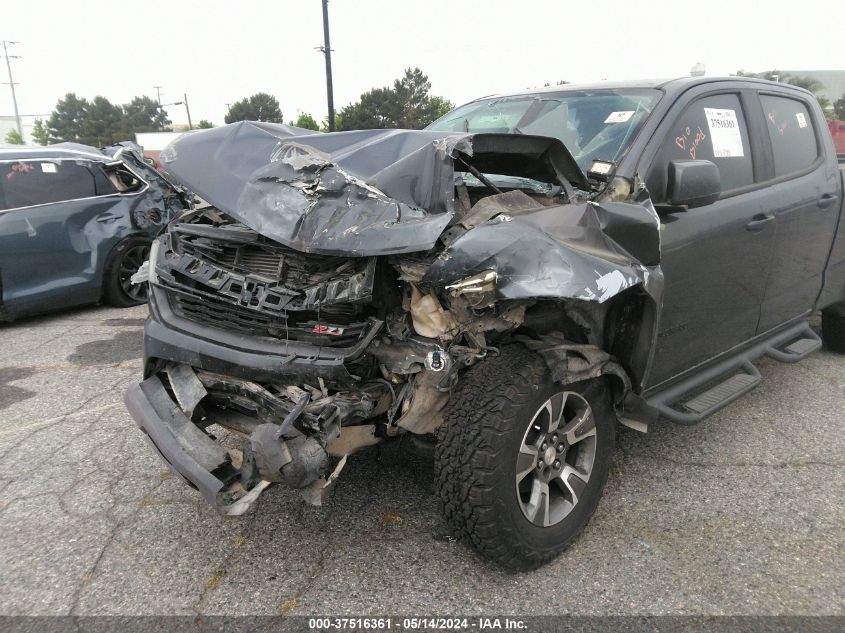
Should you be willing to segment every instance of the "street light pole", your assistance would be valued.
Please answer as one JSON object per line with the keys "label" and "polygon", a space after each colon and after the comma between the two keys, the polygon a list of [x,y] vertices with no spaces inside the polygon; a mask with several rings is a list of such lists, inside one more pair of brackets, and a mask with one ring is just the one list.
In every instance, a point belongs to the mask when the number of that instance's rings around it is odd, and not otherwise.
{"label": "street light pole", "polygon": [[328,122],[329,132],[335,132],[335,115],[333,97],[332,70],[331,65],[331,51],[329,31],[328,10],[328,0],[322,0],[323,29],[324,33],[324,44],[321,49],[325,56],[328,110]]}
{"label": "street light pole", "polygon": [[157,102],[160,106],[161,102],[161,93],[160,91],[163,86],[155,85],[157,86],[153,86],[157,93]]}
{"label": "street light pole", "polygon": [[[10,63],[10,57],[8,53],[7,45],[16,44],[16,42],[2,40],[3,51],[6,63],[9,80],[8,84],[10,85],[16,123],[17,131],[22,140],[23,138],[23,131],[16,98],[15,87],[15,82],[13,81]],[[14,58],[19,58],[19,56],[11,56]]]}
{"label": "street light pole", "polygon": [[183,99],[186,110],[188,120],[189,130],[193,130],[192,124],[188,101],[186,93],[183,93]]}

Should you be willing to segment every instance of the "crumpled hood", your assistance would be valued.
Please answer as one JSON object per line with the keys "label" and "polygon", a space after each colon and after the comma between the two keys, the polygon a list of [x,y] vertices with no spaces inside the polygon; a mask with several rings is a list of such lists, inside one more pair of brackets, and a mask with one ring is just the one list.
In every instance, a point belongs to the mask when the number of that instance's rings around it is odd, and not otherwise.
{"label": "crumpled hood", "polygon": [[[558,181],[562,176],[577,186],[587,186],[585,178],[560,140],[543,137],[491,134],[454,134],[423,130],[369,130],[324,134],[290,126],[256,122],[243,122],[184,135],[165,148],[160,157],[168,172],[192,191],[222,211],[270,239],[304,252],[365,256],[429,251],[454,214],[454,158],[477,161],[482,171]],[[509,171],[491,171],[501,166]]]}

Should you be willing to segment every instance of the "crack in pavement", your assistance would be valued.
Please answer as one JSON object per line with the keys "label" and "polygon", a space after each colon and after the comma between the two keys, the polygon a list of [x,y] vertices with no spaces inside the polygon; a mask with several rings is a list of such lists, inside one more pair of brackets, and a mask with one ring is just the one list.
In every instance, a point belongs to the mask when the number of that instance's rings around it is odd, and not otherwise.
{"label": "crack in pavement", "polygon": [[819,466],[838,468],[845,467],[845,462],[832,462],[815,460],[795,461],[760,462],[752,461],[727,462],[709,461],[691,461],[674,459],[665,456],[654,456],[654,459],[661,461],[666,461],[675,465],[708,468],[769,468],[777,469],[788,468],[801,468]]}
{"label": "crack in pavement", "polygon": [[129,378],[128,376],[121,376],[120,378],[101,391],[99,391],[85,400],[72,410],[59,416],[25,424],[16,424],[11,428],[4,430],[0,430],[0,437],[11,435],[23,430],[31,429],[37,429],[31,434],[26,436],[10,447],[0,455],[0,460],[4,457],[12,450],[41,430],[45,427],[68,418],[73,418],[89,412],[98,412],[123,405],[122,400],[98,407],[86,410],[83,410],[85,406],[97,398],[114,391],[116,387]]}
{"label": "crack in pavement", "polygon": [[[24,430],[32,429],[39,432],[44,427],[63,421],[92,414],[103,412],[123,405],[122,401],[78,411],[47,419],[27,424],[18,425],[11,429],[5,430],[0,430],[0,437],[9,436]],[[28,435],[23,438],[15,445],[0,455],[0,459],[8,453],[10,449],[15,448],[21,443],[33,435]]]}
{"label": "crack in pavement", "polygon": [[[136,518],[144,506],[140,502],[133,512],[122,518],[116,519],[101,549],[86,573],[81,577],[72,597],[67,615],[77,615],[77,611],[82,594],[85,588],[93,579],[106,552],[112,543],[116,540],[118,532]],[[147,496],[154,494],[167,480],[161,480],[148,492]],[[111,514],[115,507],[111,507],[105,514]]]}
{"label": "crack in pavement", "polygon": [[[191,608],[196,612],[198,616],[203,616],[202,608],[209,594],[219,586],[219,580],[225,573],[231,559],[235,557],[240,549],[240,545],[234,545],[231,550],[226,553],[219,564],[215,566],[215,575],[210,579],[206,581],[195,604]],[[249,536],[256,522],[263,496],[259,496],[255,501],[253,508],[248,521],[237,537],[245,542]]]}
{"label": "crack in pavement", "polygon": [[[37,471],[41,465],[53,458],[83,435],[84,432],[70,438],[67,442],[57,447],[51,453],[44,455],[41,459],[30,464],[32,471]],[[29,499],[47,495],[65,495],[77,485],[79,480],[75,479],[73,483],[67,488],[59,492],[52,492],[38,493],[18,496],[8,501],[2,509],[8,508],[16,501]],[[11,450],[36,435],[39,431],[44,429],[40,429],[27,436],[13,446]],[[88,427],[94,427],[101,421],[104,414],[104,412],[88,423]],[[3,489],[16,482],[26,478],[16,477],[12,477]],[[3,457],[8,454],[4,452]],[[98,470],[95,466],[94,471]]]}
{"label": "crack in pavement", "polygon": [[[316,584],[325,570],[326,555],[330,548],[334,548],[337,535],[335,530],[330,527],[324,543],[317,554],[317,560],[314,565],[311,576],[295,591],[292,599],[294,608],[298,605],[303,598]],[[324,520],[327,525],[334,513],[334,509],[330,506]]]}
{"label": "crack in pavement", "polygon": [[[295,608],[304,597],[315,587],[325,570],[327,552],[336,545],[337,535],[330,522],[335,510],[331,504],[324,518],[324,523],[329,527],[326,541],[320,549],[317,555],[317,560],[312,571],[312,574],[306,582],[302,584],[291,599]],[[379,480],[385,468],[377,459],[375,468],[370,473],[369,478],[374,482]],[[373,496],[367,496],[357,509],[355,514],[362,514],[374,501]],[[304,513],[306,507],[302,505],[300,514]],[[371,485],[364,486],[370,490]],[[367,538],[362,533],[361,538]]]}
{"label": "crack in pavement", "polygon": [[[23,369],[32,369],[38,371],[46,371],[56,369],[60,370],[67,369],[79,370],[80,365],[68,362],[45,364],[22,364],[18,363],[13,367]],[[116,363],[86,364],[84,368],[101,369],[109,369],[113,368],[122,369],[131,369],[135,372],[142,364],[142,359],[137,358],[135,359],[127,360]]]}

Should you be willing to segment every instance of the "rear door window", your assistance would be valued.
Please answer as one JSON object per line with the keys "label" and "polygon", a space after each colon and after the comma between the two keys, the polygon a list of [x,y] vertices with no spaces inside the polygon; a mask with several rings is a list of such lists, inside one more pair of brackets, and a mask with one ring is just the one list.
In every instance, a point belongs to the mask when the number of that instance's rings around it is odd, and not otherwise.
{"label": "rear door window", "polygon": [[32,206],[91,197],[98,195],[94,173],[85,164],[74,161],[44,161],[19,161],[0,163],[0,205],[6,209]]}
{"label": "rear door window", "polygon": [[760,95],[761,102],[766,120],[766,125],[771,143],[776,177],[785,176],[803,171],[812,165],[819,156],[819,150],[811,116],[806,105],[800,100],[786,97],[767,95]]}

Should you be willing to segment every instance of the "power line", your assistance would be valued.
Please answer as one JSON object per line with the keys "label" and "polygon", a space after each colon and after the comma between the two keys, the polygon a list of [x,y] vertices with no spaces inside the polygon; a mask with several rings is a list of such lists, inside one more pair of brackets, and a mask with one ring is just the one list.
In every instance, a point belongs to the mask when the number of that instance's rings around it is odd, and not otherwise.
{"label": "power line", "polygon": [[19,114],[15,90],[16,83],[13,80],[10,62],[10,59],[19,59],[21,56],[10,56],[8,52],[8,45],[18,44],[18,42],[2,40],[2,45],[9,79],[8,84],[10,86],[12,98],[16,121],[17,130],[20,137],[23,138],[23,133],[20,114]]}

